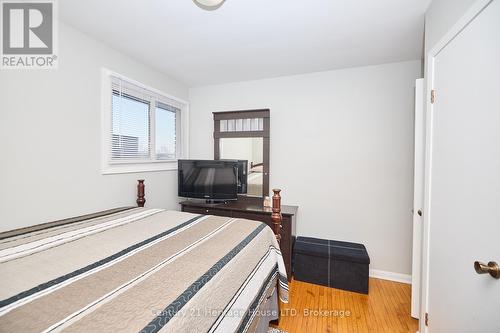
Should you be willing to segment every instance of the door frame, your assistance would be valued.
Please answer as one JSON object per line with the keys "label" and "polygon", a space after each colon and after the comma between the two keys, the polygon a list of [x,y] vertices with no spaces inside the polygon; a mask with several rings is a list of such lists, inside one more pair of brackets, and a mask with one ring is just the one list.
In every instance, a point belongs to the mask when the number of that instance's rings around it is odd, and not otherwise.
{"label": "door frame", "polygon": [[420,298],[422,251],[422,222],[423,218],[419,215],[419,211],[423,211],[424,185],[424,172],[425,150],[424,146],[425,142],[425,126],[424,87],[424,78],[415,79],[415,102],[414,151],[414,194],[412,215],[413,232],[412,255],[411,297],[411,316],[419,320],[420,314]]}
{"label": "door frame", "polygon": [[[444,48],[457,36],[487,7],[495,0],[477,0],[459,20],[452,27],[426,54],[426,68],[425,72],[426,76],[425,85],[425,141],[424,195],[423,224],[422,261],[421,284],[421,298],[420,311],[419,332],[426,333],[430,331],[426,323],[427,319],[429,294],[428,295],[429,275],[429,263],[430,253],[429,249],[431,217],[430,212],[432,181],[432,171],[433,127],[434,123],[433,114],[433,105],[431,102],[431,96],[434,85],[435,67],[435,59]],[[439,98],[439,92],[436,92],[436,98]],[[429,314],[429,321],[432,320]]]}

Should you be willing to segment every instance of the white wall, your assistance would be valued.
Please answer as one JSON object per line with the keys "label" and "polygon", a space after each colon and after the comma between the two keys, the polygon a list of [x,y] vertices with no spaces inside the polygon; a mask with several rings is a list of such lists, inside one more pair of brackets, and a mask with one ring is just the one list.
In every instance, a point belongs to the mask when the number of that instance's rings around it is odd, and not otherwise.
{"label": "white wall", "polygon": [[283,203],[299,205],[298,234],[364,243],[367,247],[372,261],[371,268],[405,274],[411,273],[413,165],[414,84],[421,72],[421,61],[413,61],[229,84],[194,88],[190,90],[191,121],[190,126],[190,150],[192,158],[213,158],[213,127],[212,112],[217,111],[267,108],[271,109],[271,138],[270,179],[271,187],[282,188]]}
{"label": "white wall", "polygon": [[447,32],[465,13],[473,3],[478,0],[433,0],[428,9],[425,16],[425,49],[430,50]]}
{"label": "white wall", "polygon": [[145,178],[147,206],[177,208],[177,175],[175,171],[156,172],[140,174],[101,175],[100,91],[102,66],[182,99],[189,97],[187,87],[147,67],[68,26],[60,22],[59,29],[59,68],[55,70],[0,70],[0,149],[2,158],[0,164],[0,230],[6,230],[115,207],[135,204],[136,179]]}

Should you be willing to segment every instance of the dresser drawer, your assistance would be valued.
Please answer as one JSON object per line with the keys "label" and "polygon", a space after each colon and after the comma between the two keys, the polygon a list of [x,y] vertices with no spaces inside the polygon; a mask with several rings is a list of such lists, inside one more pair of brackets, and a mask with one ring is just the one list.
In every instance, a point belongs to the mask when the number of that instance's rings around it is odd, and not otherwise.
{"label": "dresser drawer", "polygon": [[227,210],[218,209],[206,207],[198,207],[184,206],[183,209],[184,212],[194,213],[196,214],[211,215],[222,216],[231,217],[231,211]]}

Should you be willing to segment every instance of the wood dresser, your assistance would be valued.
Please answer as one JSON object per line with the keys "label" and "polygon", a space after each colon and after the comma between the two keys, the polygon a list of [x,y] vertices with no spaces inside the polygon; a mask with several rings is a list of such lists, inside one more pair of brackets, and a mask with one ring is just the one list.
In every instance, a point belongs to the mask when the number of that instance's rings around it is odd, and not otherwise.
{"label": "wood dresser", "polygon": [[[193,200],[189,200],[180,202],[181,208],[183,212],[187,212],[199,214],[222,216],[241,218],[260,221],[264,222],[272,228],[273,228],[271,217],[272,208],[268,207],[263,207],[262,199],[258,198],[246,198],[234,201],[230,201],[225,203],[212,204]],[[296,218],[298,206],[293,206],[281,205],[282,223],[280,246],[287,273],[288,279],[291,280],[292,274],[292,251],[296,233]]]}

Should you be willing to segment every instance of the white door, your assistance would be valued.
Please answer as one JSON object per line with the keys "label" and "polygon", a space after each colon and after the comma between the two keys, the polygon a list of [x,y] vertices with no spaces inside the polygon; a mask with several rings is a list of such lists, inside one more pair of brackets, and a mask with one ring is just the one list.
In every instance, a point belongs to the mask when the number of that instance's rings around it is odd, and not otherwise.
{"label": "white door", "polygon": [[500,332],[500,279],[496,279],[487,274],[478,275],[472,266],[476,260],[486,263],[493,260],[500,264],[500,0],[493,0],[481,11],[452,39],[434,56],[434,77],[435,101],[432,107],[432,130],[429,169],[428,206],[423,214],[428,214],[429,232],[427,312],[429,316],[428,331],[433,333],[462,332],[481,333]]}
{"label": "white door", "polygon": [[425,139],[424,132],[424,86],[424,79],[417,79],[415,87],[415,132],[414,136],[415,140],[414,149],[415,147],[414,158],[414,190],[413,229],[412,264],[411,299],[411,316],[418,319],[420,310],[420,291],[421,269],[422,221],[423,200],[424,192],[424,155],[425,151],[424,146]]}

